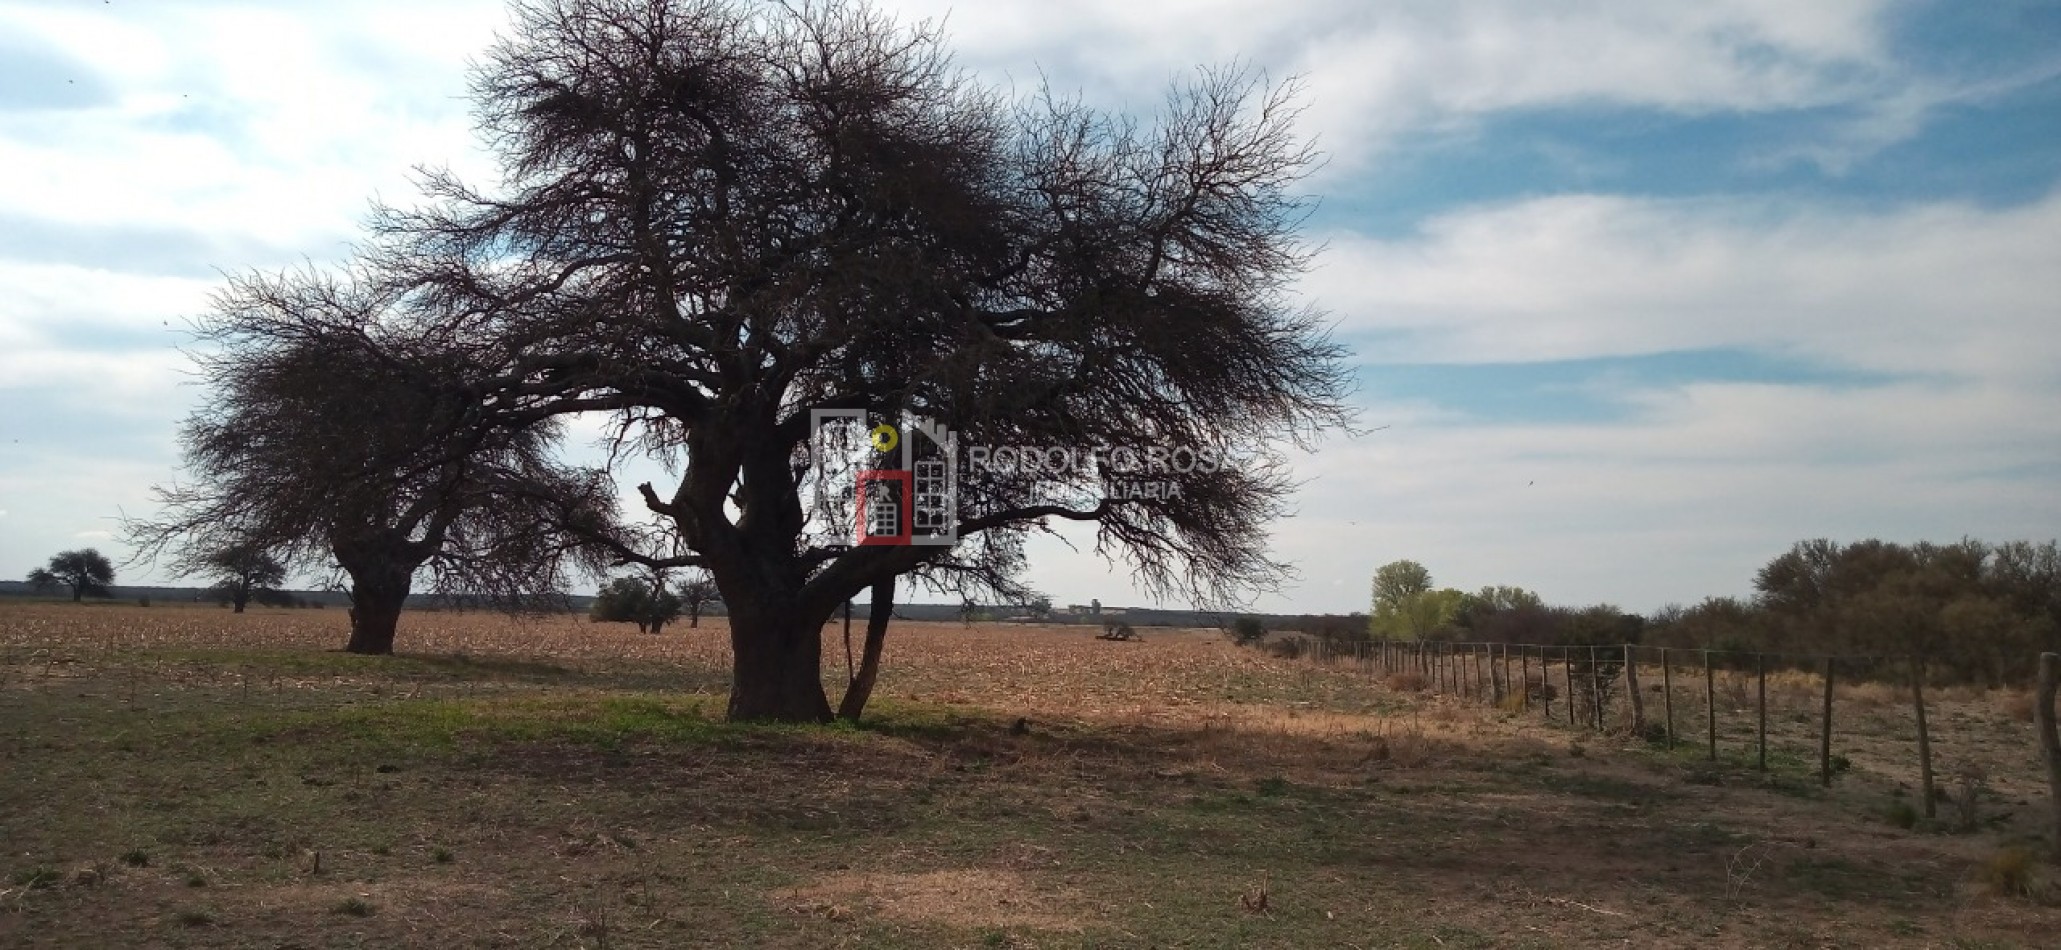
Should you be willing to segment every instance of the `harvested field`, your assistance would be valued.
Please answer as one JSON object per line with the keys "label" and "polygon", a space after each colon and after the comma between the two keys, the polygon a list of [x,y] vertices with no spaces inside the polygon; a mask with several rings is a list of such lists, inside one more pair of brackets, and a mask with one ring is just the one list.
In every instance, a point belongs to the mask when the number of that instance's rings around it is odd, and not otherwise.
{"label": "harvested field", "polygon": [[[1947,802],[1932,822],[1919,818],[1898,700],[1858,683],[1842,696],[1847,767],[1830,790],[1816,786],[1815,723],[1787,714],[1792,692],[1809,709],[1809,682],[1782,686],[1769,773],[1755,772],[1725,714],[1720,760],[1446,697],[1391,689],[1367,671],[1240,650],[1210,631],[1147,631],[1140,643],[1096,641],[1091,628],[896,624],[873,713],[863,727],[757,727],[720,723],[729,658],[721,619],[652,636],[564,617],[522,623],[487,614],[410,613],[395,658],[344,656],[342,612],[0,603],[0,943],[9,946],[1359,946],[2048,946],[2059,925],[2052,866],[2035,866],[2023,891],[1995,883],[1998,856],[2041,835],[2036,748],[2011,696],[1942,694],[1933,718],[1943,783],[1964,758],[1984,773],[1971,831]],[[842,683],[845,648],[826,627],[826,679]]]}

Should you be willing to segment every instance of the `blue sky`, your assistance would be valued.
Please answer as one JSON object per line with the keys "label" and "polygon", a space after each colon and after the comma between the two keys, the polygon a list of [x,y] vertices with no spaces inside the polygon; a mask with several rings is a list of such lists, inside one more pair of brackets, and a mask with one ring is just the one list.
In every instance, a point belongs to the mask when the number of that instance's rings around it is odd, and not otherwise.
{"label": "blue sky", "polygon": [[[1362,610],[1375,566],[1409,556],[1450,585],[1522,584],[1559,603],[1609,601],[1632,609],[1748,591],[1753,570],[1798,538],[2054,538],[2061,529],[2061,3],[1863,0],[1656,2],[1217,0],[1130,3],[907,0],[883,5],[906,19],[943,17],[962,65],[1024,93],[1043,77],[1100,105],[1147,113],[1189,68],[1236,59],[1306,84],[1304,128],[1330,160],[1307,184],[1317,203],[1308,232],[1327,248],[1298,291],[1331,314],[1357,365],[1364,434],[1293,456],[1304,487],[1272,541],[1301,576],[1262,610]],[[227,273],[339,261],[372,197],[406,202],[412,165],[441,163],[489,180],[467,125],[464,69],[505,19],[495,0],[354,0],[276,8],[212,0],[144,3],[0,0],[0,393],[0,575],[19,576],[58,549],[91,544],[119,554],[114,518],[149,509],[148,487],[175,474],[177,423],[195,402],[177,332]],[[1061,601],[1142,602],[1083,539],[1038,547],[1032,580]]]}

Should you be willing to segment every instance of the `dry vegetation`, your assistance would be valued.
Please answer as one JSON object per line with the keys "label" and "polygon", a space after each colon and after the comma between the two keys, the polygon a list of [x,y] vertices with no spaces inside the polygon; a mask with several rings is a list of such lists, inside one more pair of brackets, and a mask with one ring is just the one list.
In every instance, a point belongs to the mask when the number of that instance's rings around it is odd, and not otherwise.
{"label": "dry vegetation", "polygon": [[[1816,785],[1816,678],[1787,672],[1770,679],[1771,772],[1754,770],[1751,681],[1719,677],[1720,761],[1704,761],[1701,671],[1675,675],[1678,747],[1578,729],[1531,711],[1437,695],[1421,677],[1271,657],[1203,631],[1148,630],[1140,643],[1095,641],[1091,628],[900,624],[891,636],[877,711],[865,728],[734,727],[717,722],[728,661],[721,619],[656,637],[561,617],[518,624],[490,614],[408,615],[398,658],[341,655],[342,612],[0,604],[0,873],[0,944],[255,946],[1509,946],[2041,946],[2055,932],[2054,869],[2038,860],[2040,776],[2023,697],[1944,692],[1930,709],[1941,785],[1971,791],[1972,831],[1954,800],[1921,817],[1907,692],[1867,682],[1840,686],[1834,751],[1848,764],[1829,791]],[[843,677],[844,645],[826,627],[826,677]]]}

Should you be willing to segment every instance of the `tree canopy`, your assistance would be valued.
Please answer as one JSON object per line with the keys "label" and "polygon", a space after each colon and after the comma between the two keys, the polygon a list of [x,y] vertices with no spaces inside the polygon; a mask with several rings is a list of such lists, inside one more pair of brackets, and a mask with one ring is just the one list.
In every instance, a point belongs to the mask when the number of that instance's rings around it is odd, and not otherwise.
{"label": "tree canopy", "polygon": [[681,599],[662,582],[635,577],[621,577],[610,581],[601,587],[590,609],[590,617],[597,622],[634,623],[640,632],[661,633],[664,626],[679,618],[683,605]]}
{"label": "tree canopy", "polygon": [[69,588],[74,602],[79,602],[85,597],[112,597],[110,587],[115,579],[115,568],[110,560],[94,548],[62,551],[50,558],[46,566],[30,571],[25,580],[38,591],[61,586]]}
{"label": "tree canopy", "polygon": [[[1297,235],[1305,204],[1292,189],[1316,158],[1293,134],[1296,90],[1235,69],[1208,71],[1173,90],[1158,117],[1143,123],[1045,93],[1014,102],[954,68],[935,28],[905,28],[856,3],[794,5],[713,0],[525,0],[514,5],[514,28],[483,57],[472,84],[477,113],[502,175],[490,192],[442,171],[427,176],[428,204],[381,213],[371,263],[419,340],[465,341],[464,354],[492,356],[470,380],[481,420],[518,427],[581,411],[609,414],[617,450],[659,456],[680,473],[672,487],[638,486],[655,533],[594,532],[616,560],[653,569],[706,567],[728,608],[734,658],[732,718],[826,719],[819,631],[834,609],[869,589],[883,618],[896,580],[1018,603],[1022,539],[1060,519],[1094,524],[1098,553],[1125,561],[1146,588],[1215,603],[1273,586],[1286,569],[1266,555],[1266,528],[1291,488],[1278,448],[1345,421],[1346,372],[1318,313],[1292,302],[1286,288],[1310,255]],[[812,515],[825,472],[813,412],[860,409],[876,418],[922,417],[968,446],[1185,451],[1225,462],[1152,471],[1150,492],[1122,465],[1084,465],[1049,472],[957,462],[951,545],[856,545]]]}
{"label": "tree canopy", "polygon": [[242,613],[253,597],[262,595],[284,582],[287,576],[287,568],[267,551],[247,543],[229,545],[203,554],[198,570],[187,573],[203,573],[216,579],[216,589],[228,597],[235,612]]}
{"label": "tree canopy", "polygon": [[605,475],[564,468],[551,455],[559,431],[553,419],[485,419],[480,384],[498,370],[491,345],[438,332],[370,271],[341,277],[305,272],[233,279],[201,321],[196,358],[207,395],[180,431],[185,480],[156,490],[161,509],[151,518],[129,519],[124,528],[143,559],[168,554],[180,574],[215,570],[220,551],[262,551],[285,567],[318,570],[334,564],[351,579],[352,652],[391,653],[397,619],[418,571],[428,571],[435,589],[516,607],[563,588],[568,567],[594,568],[593,552],[564,540],[566,524],[604,531],[614,520],[612,488]]}

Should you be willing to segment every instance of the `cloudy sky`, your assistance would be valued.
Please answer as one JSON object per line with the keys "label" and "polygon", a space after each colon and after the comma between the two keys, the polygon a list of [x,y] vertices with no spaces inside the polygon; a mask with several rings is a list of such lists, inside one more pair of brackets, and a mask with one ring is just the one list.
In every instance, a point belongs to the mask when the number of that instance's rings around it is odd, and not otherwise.
{"label": "cloudy sky", "polygon": [[[1263,610],[1364,610],[1371,570],[1403,556],[1425,562],[1441,585],[1522,584],[1559,603],[1609,601],[1634,610],[1748,591],[1753,570],[1798,538],[2055,538],[2061,522],[2061,4],[1811,0],[1389,2],[1382,0],[897,1],[885,4],[906,18],[944,17],[962,65],[1026,93],[1043,77],[1098,104],[1149,112],[1168,83],[1196,65],[1238,59],[1308,84],[1305,128],[1330,160],[1307,187],[1320,204],[1308,227],[1328,248],[1302,286],[1355,352],[1365,433],[1295,458],[1306,485],[1273,542],[1301,577]],[[115,517],[149,510],[148,488],[176,471],[175,428],[199,394],[186,380],[180,329],[227,273],[340,260],[373,196],[405,203],[413,165],[445,164],[487,180],[463,100],[466,65],[505,21],[497,0],[338,0],[309,5],[220,0],[0,0],[0,576],[19,576],[59,549],[92,544],[119,555]],[[1061,601],[1139,602],[1120,568],[1050,544],[1039,549],[1033,580]]]}

